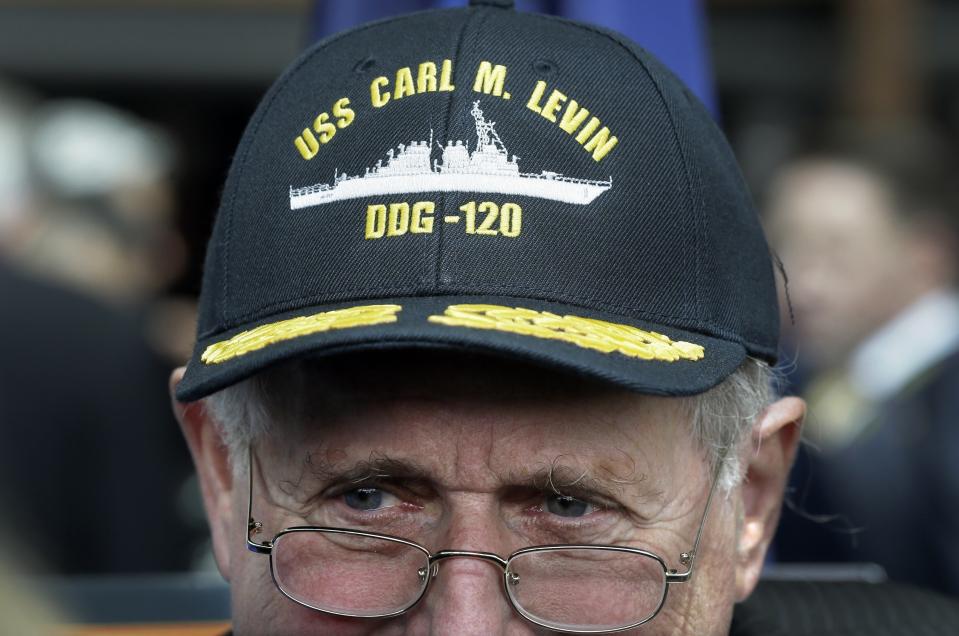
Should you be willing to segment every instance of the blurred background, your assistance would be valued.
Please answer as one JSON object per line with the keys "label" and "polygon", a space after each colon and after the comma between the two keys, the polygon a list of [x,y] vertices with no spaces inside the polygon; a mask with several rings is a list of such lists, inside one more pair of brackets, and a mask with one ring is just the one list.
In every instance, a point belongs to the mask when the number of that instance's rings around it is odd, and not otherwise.
{"label": "blurred background", "polygon": [[[31,616],[61,611],[78,624],[159,620],[156,606],[131,591],[131,580],[175,600],[170,618],[202,621],[226,618],[226,592],[215,573],[188,455],[169,409],[165,379],[190,356],[203,255],[229,162],[247,120],[270,83],[311,41],[361,21],[420,8],[466,4],[451,0],[322,2],[311,0],[0,0],[0,428],[0,499],[5,515],[0,580],[19,580],[27,571],[51,609],[10,602]],[[804,395],[811,404],[805,444],[796,467],[767,577],[811,576],[910,582],[959,597],[959,303],[955,290],[959,116],[959,2],[952,0],[530,0],[518,6],[613,25],[660,56],[709,105],[734,147],[783,267],[783,391]]]}

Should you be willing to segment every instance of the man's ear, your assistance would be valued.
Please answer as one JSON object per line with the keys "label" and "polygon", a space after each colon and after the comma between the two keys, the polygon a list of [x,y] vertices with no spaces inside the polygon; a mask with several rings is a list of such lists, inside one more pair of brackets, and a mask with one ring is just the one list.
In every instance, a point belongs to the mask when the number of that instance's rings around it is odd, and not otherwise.
{"label": "man's ear", "polygon": [[767,408],[754,424],[750,449],[746,458],[746,477],[741,489],[742,503],[742,521],[738,539],[736,581],[737,601],[742,601],[751,593],[758,581],[767,549],[777,528],[785,486],[798,446],[802,421],[805,414],[805,403],[797,397],[788,397],[779,400]]}
{"label": "man's ear", "polygon": [[176,386],[182,378],[185,370],[182,366],[175,370],[171,376],[169,386],[174,413],[185,437],[194,462],[211,531],[215,558],[220,572],[226,580],[230,579],[230,548],[242,531],[241,525],[245,527],[246,521],[235,519],[235,510],[233,504],[233,493],[234,481],[227,448],[222,439],[219,430],[202,401],[184,403],[177,401],[174,395]]}

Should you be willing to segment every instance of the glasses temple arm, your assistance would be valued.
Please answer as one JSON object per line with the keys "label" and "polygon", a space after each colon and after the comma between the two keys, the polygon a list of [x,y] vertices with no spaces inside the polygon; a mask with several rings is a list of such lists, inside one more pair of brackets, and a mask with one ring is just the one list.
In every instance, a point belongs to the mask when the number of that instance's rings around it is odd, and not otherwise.
{"label": "glasses temple arm", "polygon": [[711,486],[708,494],[704,512],[695,536],[693,546],[691,550],[680,555],[680,563],[688,568],[683,572],[678,572],[671,570],[667,572],[667,583],[683,582],[689,579],[692,575],[695,559],[698,553],[699,546],[706,523],[712,500],[714,496],[727,453],[725,449],[720,455],[718,459],[716,468],[714,472]]}
{"label": "glasses temple arm", "polygon": [[248,506],[248,521],[246,541],[247,547],[250,551],[261,554],[270,554],[272,550],[272,544],[269,542],[258,543],[252,540],[253,536],[261,532],[262,524],[254,519],[252,515],[253,491],[253,472],[254,458],[252,444],[248,446],[248,466],[247,466],[249,481]]}

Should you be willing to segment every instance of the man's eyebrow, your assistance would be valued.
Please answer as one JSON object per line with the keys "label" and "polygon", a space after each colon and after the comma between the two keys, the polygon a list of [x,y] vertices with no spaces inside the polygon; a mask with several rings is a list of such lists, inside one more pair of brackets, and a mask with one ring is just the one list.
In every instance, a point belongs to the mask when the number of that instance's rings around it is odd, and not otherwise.
{"label": "man's eyebrow", "polygon": [[541,464],[523,476],[525,482],[536,489],[553,492],[557,494],[592,494],[604,496],[610,499],[618,499],[628,495],[641,497],[645,499],[659,499],[663,494],[653,486],[645,473],[637,473],[634,463],[630,469],[614,470],[605,465],[583,467],[565,462],[561,456],[556,458],[548,464]]}
{"label": "man's eyebrow", "polygon": [[559,495],[583,493],[591,493],[612,498],[623,496],[625,489],[621,484],[617,484],[598,478],[590,473],[588,469],[577,469],[564,465],[551,465],[547,467],[542,467],[528,474],[525,480],[527,484],[538,490],[549,491]]}
{"label": "man's eyebrow", "polygon": [[[528,468],[511,472],[498,480],[501,487],[525,486],[558,494],[581,495],[591,494],[612,499],[619,499],[625,496],[638,497],[645,499],[660,499],[664,494],[654,486],[645,473],[638,472],[634,462],[613,467],[610,461],[584,467],[562,454],[547,462],[532,462]],[[437,482],[436,473],[413,459],[390,456],[382,452],[371,452],[368,458],[351,462],[344,457],[311,452],[304,457],[302,475],[328,483],[357,484],[376,479],[391,479],[424,482]],[[294,487],[298,484],[288,483]]]}
{"label": "man's eyebrow", "polygon": [[422,465],[410,459],[393,457],[372,451],[367,459],[359,460],[351,464],[347,462],[324,459],[313,453],[308,453],[304,461],[304,467],[307,473],[318,479],[343,483],[359,483],[367,480],[393,478],[428,481],[432,478],[430,471]]}

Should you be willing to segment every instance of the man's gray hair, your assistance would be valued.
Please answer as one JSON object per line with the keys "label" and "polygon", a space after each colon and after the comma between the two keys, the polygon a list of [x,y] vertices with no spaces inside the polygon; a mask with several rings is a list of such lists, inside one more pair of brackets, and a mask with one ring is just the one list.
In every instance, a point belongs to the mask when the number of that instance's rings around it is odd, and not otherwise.
{"label": "man's gray hair", "polygon": [[750,441],[753,424],[770,404],[774,401],[779,377],[774,369],[764,362],[748,357],[741,366],[723,382],[704,393],[688,398],[692,411],[690,420],[693,435],[698,444],[706,450],[711,465],[714,469],[721,460],[724,464],[719,476],[719,486],[725,492],[729,492],[745,478],[745,467],[742,460],[744,448]]}
{"label": "man's gray hair", "polygon": [[[741,456],[755,420],[773,400],[775,373],[765,362],[748,358],[739,368],[719,385],[701,394],[681,399],[686,401],[692,433],[697,443],[705,450],[711,466],[715,468],[721,460],[724,464],[719,477],[719,487],[727,493],[744,478],[744,468]],[[278,367],[217,392],[206,399],[205,404],[216,424],[227,448],[231,464],[236,474],[245,474],[248,459],[247,448],[270,431],[272,422],[294,418],[298,414],[286,412],[294,401],[289,396],[308,389],[305,373],[294,363]],[[284,387],[282,396],[278,394],[276,387]]]}

